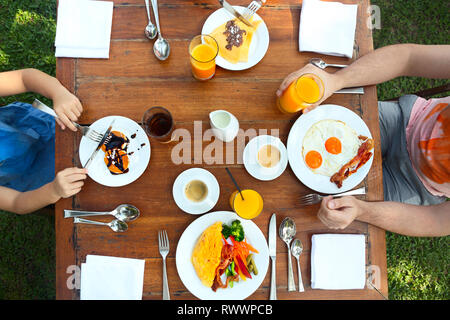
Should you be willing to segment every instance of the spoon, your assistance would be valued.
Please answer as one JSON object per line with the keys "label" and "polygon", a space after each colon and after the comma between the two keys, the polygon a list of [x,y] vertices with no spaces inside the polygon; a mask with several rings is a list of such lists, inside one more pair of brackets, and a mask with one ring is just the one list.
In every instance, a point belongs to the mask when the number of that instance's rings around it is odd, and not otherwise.
{"label": "spoon", "polygon": [[297,259],[298,275],[299,288],[299,292],[304,292],[304,288],[302,278],[300,266],[299,258],[303,250],[303,246],[301,241],[299,239],[295,239],[292,243],[291,248],[292,255]]}
{"label": "spoon", "polygon": [[146,27],[144,32],[147,38],[152,39],[153,39],[156,37],[157,31],[156,27],[151,21],[149,7],[149,0],[145,0],[146,7],[148,19],[148,24]]}
{"label": "spoon", "polygon": [[108,226],[115,232],[123,232],[127,230],[128,229],[128,225],[124,222],[117,219],[110,221],[112,222],[106,223],[89,220],[76,217],[74,219],[74,223],[82,223],[86,224],[103,225]]}
{"label": "spoon", "polygon": [[348,66],[346,65],[334,64],[330,64],[324,63],[326,62],[319,58],[312,58],[311,60],[310,58],[310,63],[311,63],[316,66],[322,69],[324,69],[327,67],[333,67],[344,68]]}
{"label": "spoon", "polygon": [[152,4],[152,7],[156,22],[158,35],[158,38],[154,43],[153,49],[154,53],[158,59],[163,60],[167,59],[170,53],[170,47],[168,41],[163,38],[161,34],[159,21],[158,6],[157,0],[151,0]]}
{"label": "spoon", "polygon": [[135,220],[139,217],[140,213],[139,209],[132,205],[126,204],[120,205],[112,211],[108,212],[92,212],[86,211],[68,210],[64,210],[64,218],[79,217],[85,216],[106,215],[113,215],[117,219],[124,222],[127,222]]}
{"label": "spoon", "polygon": [[281,222],[279,229],[279,235],[281,239],[285,242],[288,248],[288,291],[296,291],[292,267],[291,257],[290,244],[296,233],[296,229],[295,222],[291,218],[287,217]]}

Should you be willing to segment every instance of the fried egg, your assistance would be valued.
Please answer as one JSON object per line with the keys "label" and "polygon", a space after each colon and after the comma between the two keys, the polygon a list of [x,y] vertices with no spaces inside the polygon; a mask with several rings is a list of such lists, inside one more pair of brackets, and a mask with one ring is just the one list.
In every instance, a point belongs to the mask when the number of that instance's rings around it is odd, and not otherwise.
{"label": "fried egg", "polygon": [[311,126],[304,136],[302,147],[302,156],[306,165],[312,172],[330,177],[340,169],[345,164],[351,160],[356,155],[361,142],[356,132],[342,121],[336,120],[321,120]]}

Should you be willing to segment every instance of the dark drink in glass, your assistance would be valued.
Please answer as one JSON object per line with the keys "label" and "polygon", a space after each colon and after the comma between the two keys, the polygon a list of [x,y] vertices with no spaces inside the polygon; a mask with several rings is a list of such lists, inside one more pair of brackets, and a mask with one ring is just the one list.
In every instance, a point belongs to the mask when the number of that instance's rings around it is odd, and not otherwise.
{"label": "dark drink in glass", "polygon": [[146,111],[143,117],[143,125],[146,132],[149,136],[163,143],[167,143],[172,141],[172,135],[174,128],[174,122],[172,117],[169,111],[162,107],[152,107]]}

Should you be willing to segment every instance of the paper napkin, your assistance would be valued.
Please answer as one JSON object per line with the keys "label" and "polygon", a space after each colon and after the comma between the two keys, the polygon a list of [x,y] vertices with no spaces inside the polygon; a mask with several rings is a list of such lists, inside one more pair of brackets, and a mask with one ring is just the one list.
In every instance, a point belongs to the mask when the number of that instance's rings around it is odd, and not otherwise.
{"label": "paper napkin", "polygon": [[319,234],[312,236],[311,261],[311,287],[314,289],[364,289],[366,280],[365,261],[365,236],[360,234],[356,235],[352,234]]}
{"label": "paper napkin", "polygon": [[357,12],[357,5],[349,5],[336,2],[327,2],[316,0],[303,0],[300,19],[299,36],[299,47],[300,51],[308,51],[320,53],[328,55],[352,57],[356,26]]}
{"label": "paper napkin", "polygon": [[142,298],[145,260],[103,256],[89,255],[86,258],[86,263],[82,263],[81,268],[81,276],[80,299],[83,300],[141,300]]}
{"label": "paper napkin", "polygon": [[54,56],[59,57],[96,58],[109,58],[110,41],[112,22],[113,9],[114,3],[110,1],[70,0],[60,0],[57,15],[57,25],[55,41],[56,50]]}

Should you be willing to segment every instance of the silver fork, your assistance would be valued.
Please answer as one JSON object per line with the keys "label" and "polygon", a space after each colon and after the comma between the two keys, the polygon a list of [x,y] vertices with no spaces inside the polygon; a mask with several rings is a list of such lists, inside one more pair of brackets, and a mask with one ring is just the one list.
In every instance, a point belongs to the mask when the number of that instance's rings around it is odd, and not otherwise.
{"label": "silver fork", "polygon": [[[310,205],[315,204],[321,202],[323,198],[327,196],[328,195],[312,194],[308,194],[303,196],[300,198],[300,204],[303,205]],[[356,189],[346,192],[337,194],[333,194],[333,197],[337,197],[353,195],[362,195],[366,194],[366,190],[364,186],[360,188]]]}
{"label": "silver fork", "polygon": [[[85,136],[90,139],[98,143],[102,140],[103,136],[103,135],[94,130],[87,126],[83,126],[78,124],[78,123],[72,121],[75,127],[81,131],[83,136]],[[49,107],[37,99],[35,99],[32,105],[34,107],[56,118],[57,119],[58,117],[54,111],[54,110]]]}
{"label": "silver fork", "polygon": [[262,5],[262,4],[266,2],[266,0],[253,0],[245,10],[243,14],[243,17],[247,20],[249,20],[254,14]]}
{"label": "silver fork", "polygon": [[168,233],[164,230],[158,232],[159,251],[163,259],[163,300],[170,300],[170,297],[168,284],[166,268],[166,257],[169,252],[169,242],[167,234]]}

